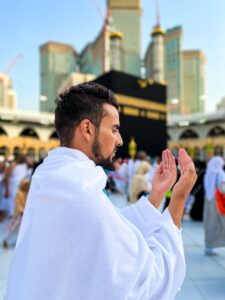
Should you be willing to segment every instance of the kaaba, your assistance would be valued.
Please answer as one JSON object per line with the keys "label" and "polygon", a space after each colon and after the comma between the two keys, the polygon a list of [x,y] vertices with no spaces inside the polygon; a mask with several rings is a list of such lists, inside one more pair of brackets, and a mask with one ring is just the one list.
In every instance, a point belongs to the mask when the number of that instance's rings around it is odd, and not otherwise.
{"label": "kaaba", "polygon": [[137,145],[137,150],[145,150],[150,157],[161,156],[162,151],[167,147],[166,120],[166,86],[152,81],[151,79],[144,79],[113,70],[100,76],[96,79],[94,81],[112,90],[114,93],[120,105],[120,117],[121,133],[124,144],[118,151],[118,156],[124,157],[128,157],[128,144],[133,136]]}

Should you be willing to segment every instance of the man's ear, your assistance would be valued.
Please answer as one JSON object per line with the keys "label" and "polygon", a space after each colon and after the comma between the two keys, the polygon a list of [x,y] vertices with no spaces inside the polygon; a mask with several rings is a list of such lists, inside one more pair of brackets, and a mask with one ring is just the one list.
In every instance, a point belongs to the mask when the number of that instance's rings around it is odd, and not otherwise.
{"label": "man's ear", "polygon": [[81,133],[85,140],[89,141],[93,139],[95,131],[95,127],[91,121],[87,119],[85,119],[81,121],[79,125]]}

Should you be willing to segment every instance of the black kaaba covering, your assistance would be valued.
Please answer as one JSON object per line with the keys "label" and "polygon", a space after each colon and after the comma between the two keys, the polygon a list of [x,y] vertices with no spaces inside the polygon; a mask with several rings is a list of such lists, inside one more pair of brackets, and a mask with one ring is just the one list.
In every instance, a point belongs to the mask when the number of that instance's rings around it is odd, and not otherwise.
{"label": "black kaaba covering", "polygon": [[[118,151],[118,155],[124,157],[128,157],[128,145],[132,136],[134,137],[137,144],[137,150],[145,150],[151,157],[159,156],[166,147],[166,141],[167,137],[166,132],[166,112],[161,112],[156,109],[145,109],[140,104],[139,111],[139,116],[134,116],[123,113],[123,107],[133,107],[129,105],[120,104],[121,108],[120,118],[121,128],[121,133],[124,143],[123,147]],[[143,100],[153,102],[157,104],[161,104],[166,105],[166,86],[156,83],[151,82],[146,85],[141,87],[140,82],[144,82],[144,79],[116,71],[111,71],[95,79],[95,82],[99,83],[112,90],[115,94],[119,94],[124,96],[137,98]],[[160,119],[155,119],[147,118],[147,111],[151,112],[155,112],[161,115]]]}

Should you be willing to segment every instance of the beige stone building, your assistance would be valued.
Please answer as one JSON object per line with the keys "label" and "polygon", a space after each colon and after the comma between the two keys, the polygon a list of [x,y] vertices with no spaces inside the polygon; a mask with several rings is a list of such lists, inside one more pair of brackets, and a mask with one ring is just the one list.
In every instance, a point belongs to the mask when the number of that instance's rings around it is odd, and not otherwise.
{"label": "beige stone building", "polygon": [[11,110],[15,110],[17,107],[17,95],[13,88],[12,82],[7,74],[2,74],[4,73],[0,74],[0,108],[3,108]]}
{"label": "beige stone building", "polygon": [[54,127],[54,114],[48,113],[37,113],[26,111],[13,111],[5,109],[0,109],[0,157],[2,158],[5,156],[10,157],[12,160],[17,154],[22,153],[28,155],[31,159],[35,160],[39,160],[39,158],[43,158],[47,153],[51,149],[58,146],[59,142]]}
{"label": "beige stone building", "polygon": [[186,148],[191,156],[196,159],[205,160],[209,159],[212,155],[216,154],[225,157],[225,111],[219,111],[221,112],[208,113],[204,113],[182,116],[170,116],[167,122],[168,147],[176,153],[179,148]]}
{"label": "beige stone building", "polygon": [[67,89],[71,87],[72,86],[85,82],[94,80],[96,77],[95,75],[91,74],[73,73],[72,72],[69,76],[63,83],[60,87],[58,91],[58,95],[59,94],[63,92]]}

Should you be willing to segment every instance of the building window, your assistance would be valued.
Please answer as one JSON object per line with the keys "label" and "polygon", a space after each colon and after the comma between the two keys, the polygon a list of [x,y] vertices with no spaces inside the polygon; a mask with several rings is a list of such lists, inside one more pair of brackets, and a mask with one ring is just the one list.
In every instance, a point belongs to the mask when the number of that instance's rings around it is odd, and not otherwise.
{"label": "building window", "polygon": [[39,139],[39,137],[36,132],[36,131],[31,128],[27,128],[23,130],[20,134],[20,136],[29,137],[35,138]]}
{"label": "building window", "polygon": [[0,136],[5,135],[3,136],[7,136],[7,134],[5,130],[4,129],[0,127]]}
{"label": "building window", "polygon": [[193,130],[191,129],[187,129],[189,130],[185,130],[180,136],[179,139],[195,139],[199,138],[198,134]]}
{"label": "building window", "polygon": [[54,131],[50,136],[49,138],[52,139],[59,139],[58,135],[56,131]]}
{"label": "building window", "polygon": [[213,137],[225,135],[225,131],[222,127],[218,126],[216,126],[212,128],[209,132],[207,136],[209,137]]}

